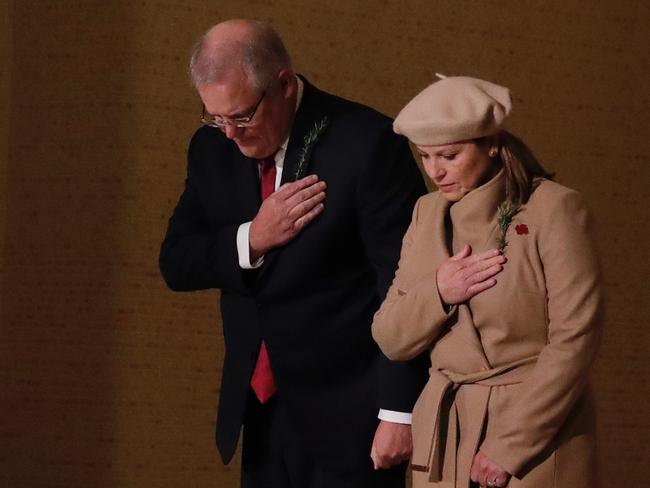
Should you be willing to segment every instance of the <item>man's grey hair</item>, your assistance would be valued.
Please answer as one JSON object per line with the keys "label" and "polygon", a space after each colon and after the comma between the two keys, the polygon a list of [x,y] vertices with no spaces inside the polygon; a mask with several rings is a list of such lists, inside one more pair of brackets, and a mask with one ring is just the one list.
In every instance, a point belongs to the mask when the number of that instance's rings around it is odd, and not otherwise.
{"label": "man's grey hair", "polygon": [[291,59],[280,37],[269,24],[257,21],[247,21],[249,28],[246,34],[233,39],[224,39],[217,43],[210,41],[210,31],[206,32],[194,47],[191,56],[189,69],[191,80],[195,88],[207,84],[219,82],[236,68],[242,68],[255,88],[262,90],[280,70],[291,67]]}

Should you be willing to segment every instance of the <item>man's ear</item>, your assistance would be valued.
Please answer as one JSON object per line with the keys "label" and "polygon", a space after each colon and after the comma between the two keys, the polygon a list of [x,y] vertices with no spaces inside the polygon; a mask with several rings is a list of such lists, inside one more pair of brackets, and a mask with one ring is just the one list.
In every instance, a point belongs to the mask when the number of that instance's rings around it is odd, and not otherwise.
{"label": "man's ear", "polygon": [[279,81],[282,92],[284,98],[291,98],[297,89],[297,85],[294,71],[290,68],[286,68],[281,70],[278,76]]}

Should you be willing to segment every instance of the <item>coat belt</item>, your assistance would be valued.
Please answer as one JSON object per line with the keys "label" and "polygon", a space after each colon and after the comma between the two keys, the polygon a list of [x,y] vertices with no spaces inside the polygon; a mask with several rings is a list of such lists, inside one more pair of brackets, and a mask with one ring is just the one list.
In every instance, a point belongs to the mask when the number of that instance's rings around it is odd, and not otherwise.
{"label": "coat belt", "polygon": [[[536,355],[497,367],[472,373],[459,373],[444,369],[430,368],[430,378],[421,395],[413,411],[413,423],[417,426],[413,433],[413,443],[412,470],[430,472],[430,481],[438,482],[443,481],[451,487],[456,487],[457,473],[457,449],[459,440],[458,417],[455,396],[458,389],[464,385],[478,385],[486,387],[473,400],[472,409],[484,412],[478,427],[469,432],[463,431],[463,435],[468,435],[474,437],[465,441],[478,448],[483,422],[487,408],[491,387],[522,383],[533,368],[537,360]],[[431,419],[432,411],[435,416]]]}

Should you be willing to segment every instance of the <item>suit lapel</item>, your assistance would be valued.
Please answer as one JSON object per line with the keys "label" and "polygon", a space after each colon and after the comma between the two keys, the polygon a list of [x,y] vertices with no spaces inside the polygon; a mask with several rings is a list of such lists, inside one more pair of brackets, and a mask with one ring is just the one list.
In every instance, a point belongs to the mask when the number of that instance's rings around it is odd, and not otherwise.
{"label": "suit lapel", "polygon": [[[300,155],[305,144],[305,138],[308,133],[314,126],[318,122],[326,115],[326,108],[319,101],[319,93],[317,89],[311,85],[308,81],[301,77],[304,85],[303,97],[295,117],[290,136],[284,162],[284,168],[282,174],[281,184],[291,182],[296,180],[296,172],[300,158]],[[305,175],[309,174],[309,168],[305,167],[303,173]]]}
{"label": "suit lapel", "polygon": [[244,212],[245,218],[250,219],[254,218],[258,211],[261,205],[261,194],[259,176],[258,164],[257,160],[247,157],[237,151],[238,155],[233,158],[234,162],[233,171],[235,178],[229,180],[231,185],[234,183],[235,198],[240,201]]}
{"label": "suit lapel", "polygon": [[[304,88],[303,97],[295,116],[290,135],[284,161],[281,180],[281,185],[295,181],[296,177],[296,172],[305,137],[311,128],[327,114],[326,109],[320,101],[320,92],[305,79],[301,77],[304,84]],[[258,280],[268,274],[280,256],[286,248],[286,246],[282,246],[269,252],[265,257],[265,262],[258,275]],[[305,176],[309,174],[309,166],[307,166],[303,172]]]}

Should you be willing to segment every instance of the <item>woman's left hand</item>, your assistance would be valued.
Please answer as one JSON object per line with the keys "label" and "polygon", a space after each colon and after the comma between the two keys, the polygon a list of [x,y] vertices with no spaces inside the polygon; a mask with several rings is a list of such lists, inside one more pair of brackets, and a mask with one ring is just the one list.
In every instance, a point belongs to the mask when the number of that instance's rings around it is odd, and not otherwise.
{"label": "woman's left hand", "polygon": [[512,476],[480,451],[474,456],[470,474],[471,480],[478,483],[482,487],[506,487],[511,477]]}

